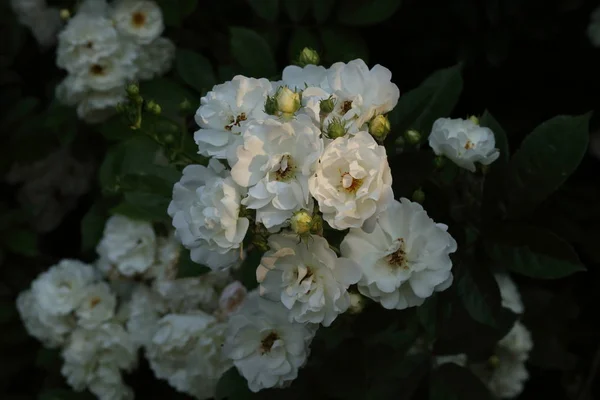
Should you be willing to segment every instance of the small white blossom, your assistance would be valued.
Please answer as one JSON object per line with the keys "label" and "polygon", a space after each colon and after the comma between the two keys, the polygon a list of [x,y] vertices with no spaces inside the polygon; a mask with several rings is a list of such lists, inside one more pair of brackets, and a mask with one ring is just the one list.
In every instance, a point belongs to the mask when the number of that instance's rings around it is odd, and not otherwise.
{"label": "small white blossom", "polygon": [[436,224],[427,214],[420,204],[402,198],[400,202],[394,201],[386,211],[382,213],[373,231],[368,233],[360,229],[351,229],[342,242],[340,247],[342,255],[355,261],[360,265],[363,275],[358,284],[359,291],[364,295],[378,301],[387,309],[401,309],[420,305],[435,291],[445,290],[451,283],[453,278],[451,270],[452,262],[449,255],[457,250],[457,243],[447,231],[447,225]]}
{"label": "small white blossom", "polygon": [[232,179],[228,170],[216,159],[211,159],[207,167],[199,165],[190,165],[184,168],[181,180],[175,184],[173,191],[173,199],[168,208],[168,213],[173,219],[173,225],[176,230],[175,234],[184,246],[189,249],[193,261],[206,265],[212,269],[220,269],[230,267],[240,259],[240,247],[249,226],[249,219],[240,216],[240,202],[245,190],[237,185]]}
{"label": "small white blossom", "polygon": [[96,249],[100,257],[105,259],[116,268],[120,274],[127,276],[131,276],[144,273],[154,264],[156,252],[156,236],[151,224],[149,222],[133,220],[122,215],[114,215],[108,219],[105,226],[103,236]]}
{"label": "small white blossom", "polygon": [[447,157],[459,166],[475,173],[476,168],[475,163],[480,163],[484,165],[488,165],[495,161],[499,156],[499,151],[495,146],[495,139],[494,134],[489,128],[480,126],[471,120],[458,119],[440,118],[434,122],[431,133],[429,137],[429,144],[436,155],[443,155]]}
{"label": "small white blossom", "polygon": [[487,364],[476,364],[471,366],[472,371],[485,383],[493,394],[499,398],[512,398],[516,397],[523,391],[524,385],[529,376],[525,363],[529,357],[529,353],[533,346],[531,335],[527,329],[522,323],[517,321],[509,333],[497,344],[496,348],[495,355],[491,357]]}
{"label": "small white blossom", "polygon": [[162,296],[171,311],[178,313],[184,313],[201,308],[209,313],[218,308],[219,291],[214,287],[211,275],[215,272],[211,272],[197,277],[182,278],[171,280],[155,281],[152,286],[154,290]]}
{"label": "small white blossom", "polygon": [[51,315],[65,315],[70,313],[78,307],[84,296],[88,286],[97,278],[94,270],[91,266],[75,260],[64,259],[37,277],[32,284],[32,294],[42,310]]}
{"label": "small white blossom", "polygon": [[303,90],[307,87],[318,87],[326,76],[328,70],[324,67],[310,64],[303,67],[292,65],[285,67],[282,73],[282,83],[293,90]]}
{"label": "small white blossom", "polygon": [[248,196],[241,202],[249,208],[257,210],[256,220],[269,228],[282,224],[300,209],[310,209],[309,177],[314,173],[319,158],[324,149],[319,130],[307,116],[299,115],[295,119],[285,122],[274,119],[268,119],[263,122],[251,122],[243,132],[243,145],[238,148],[237,153],[238,160],[232,167],[231,176],[240,186],[249,188]]}
{"label": "small white blossom", "polygon": [[392,110],[397,104],[400,94],[398,87],[391,80],[392,73],[386,68],[380,65],[376,65],[370,70],[363,60],[357,59],[346,63],[339,62],[333,64],[328,70],[325,78],[320,87],[333,94],[337,99],[335,113],[350,123],[348,127],[351,133],[366,130],[365,124],[376,115],[384,114]]}
{"label": "small white blossom", "polygon": [[144,285],[139,285],[134,289],[129,302],[128,318],[126,324],[127,330],[130,334],[131,339],[137,346],[148,346],[150,343],[154,334],[158,328],[158,322],[162,316],[166,314],[168,310],[164,300],[159,294],[154,292]]}
{"label": "small white blossom", "polygon": [[85,328],[92,329],[112,318],[115,314],[116,302],[116,297],[107,283],[103,282],[98,282],[87,287],[85,293],[79,306],[76,311],[79,325]]}
{"label": "small white blossom", "polygon": [[68,336],[75,327],[75,318],[71,315],[52,315],[42,309],[30,289],[20,293],[16,300],[17,309],[26,329],[29,334],[42,342],[47,348],[55,348],[64,344]]}
{"label": "small white blossom", "polygon": [[199,148],[199,154],[206,156],[222,159],[228,158],[235,162],[235,154],[237,146],[242,142],[240,134],[247,123],[254,120],[262,120],[267,117],[264,111],[265,102],[272,89],[271,83],[266,79],[249,78],[238,75],[230,81],[217,85],[201,99],[201,104],[195,115],[195,120],[201,129],[195,133],[194,138]]}
{"label": "small white blossom", "polygon": [[261,298],[257,292],[252,292],[248,296],[240,311],[229,318],[224,350],[225,355],[232,360],[235,366],[243,377],[247,379],[249,388],[252,392],[257,392],[263,389],[281,387],[296,379],[299,369],[305,365],[310,351],[309,347],[316,331],[316,326],[312,324],[291,323],[288,319],[288,311],[282,304]]}
{"label": "small white blossom", "polygon": [[136,0],[117,0],[113,7],[112,18],[119,33],[133,40],[139,44],[146,44],[150,43],[161,35],[164,29],[163,17],[161,9],[154,1]]}
{"label": "small white blossom", "polygon": [[350,259],[336,256],[335,252],[329,248],[327,240],[319,236],[311,236],[306,243],[299,242],[296,235],[277,234],[269,237],[269,246],[271,250],[265,253],[257,270],[257,280],[260,284],[260,294],[275,301],[280,301],[289,311],[289,321],[319,323],[328,327],[338,315],[346,311],[350,305],[350,297],[347,290],[350,285],[358,282],[361,277],[360,267]]}
{"label": "small white blossom", "polygon": [[163,37],[159,37],[150,43],[139,47],[138,50],[138,55],[135,61],[137,72],[137,78],[141,80],[149,80],[155,77],[163,75],[171,69],[172,63],[175,56],[175,44],[170,40]]}
{"label": "small white blossom", "polygon": [[231,367],[231,362],[223,357],[221,348],[224,338],[225,325],[218,323],[215,318],[207,314],[198,311],[192,314],[168,314],[160,320],[156,331],[147,349],[147,355],[152,369],[157,377],[168,381],[170,385],[180,391],[194,396],[199,399],[206,399],[214,397],[217,382],[223,373]]}
{"label": "small white blossom", "polygon": [[377,144],[371,135],[366,132],[359,132],[352,136],[341,137],[332,141],[326,148],[319,162],[314,176],[310,178],[309,183],[310,192],[318,202],[324,218],[334,229],[361,228],[365,223],[365,229],[369,230],[380,212],[385,210],[393,198],[391,172],[388,163],[385,148]]}
{"label": "small white blossom", "polygon": [[522,314],[524,311],[524,306],[519,292],[517,287],[510,277],[507,273],[496,273],[494,276],[499,288],[500,293],[501,297],[501,303],[503,307],[508,309],[517,314]]}

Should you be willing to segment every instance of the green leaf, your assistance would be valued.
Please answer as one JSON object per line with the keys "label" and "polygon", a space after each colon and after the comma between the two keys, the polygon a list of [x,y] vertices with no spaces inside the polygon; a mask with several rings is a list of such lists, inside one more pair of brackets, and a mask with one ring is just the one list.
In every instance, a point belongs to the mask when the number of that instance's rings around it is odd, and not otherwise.
{"label": "green leaf", "polygon": [[101,202],[95,202],[84,216],[81,222],[81,248],[84,253],[95,248],[102,236],[107,216],[106,210],[104,206]]}
{"label": "green leaf", "polygon": [[127,123],[123,120],[121,116],[117,115],[108,120],[96,125],[98,132],[102,134],[104,138],[110,141],[118,141],[127,139],[131,137],[134,133],[130,128]]}
{"label": "green leaf", "polygon": [[273,22],[275,21],[278,15],[279,11],[279,0],[247,0],[249,4],[256,14],[260,17],[268,21]]}
{"label": "green leaf", "polygon": [[453,363],[449,363],[441,366],[433,373],[431,379],[429,400],[493,400],[492,395],[482,382],[467,369],[459,366]]}
{"label": "green leaf", "polygon": [[426,334],[429,339],[434,339],[436,335],[437,324],[438,304],[437,300],[438,298],[435,293],[430,297],[420,306],[416,308],[417,317],[421,325],[424,329]]}
{"label": "green leaf", "polygon": [[222,375],[217,384],[215,394],[215,400],[229,399],[230,400],[243,400],[252,398],[253,396],[252,392],[248,388],[248,382],[240,375],[234,366]]}
{"label": "green leaf", "polygon": [[337,20],[343,24],[354,26],[362,26],[378,24],[390,18],[399,8],[401,4],[401,0],[346,0],[342,7],[338,7]]}
{"label": "green leaf", "polygon": [[163,114],[175,119],[179,119],[179,114],[180,104],[186,99],[191,103],[193,108],[197,106],[199,96],[177,82],[168,78],[163,77],[140,83],[140,92],[143,98],[148,101],[153,100],[161,106]]}
{"label": "green leaf", "polygon": [[286,9],[287,14],[293,22],[300,22],[305,16],[310,8],[310,4],[308,0],[304,0],[300,1],[296,0],[283,0],[284,4],[284,8]]}
{"label": "green leaf", "polygon": [[166,26],[172,26],[177,27],[181,25],[183,19],[195,11],[198,4],[198,0],[157,0],[162,10],[164,22]]}
{"label": "green leaf", "polygon": [[322,23],[326,21],[329,16],[330,15],[336,0],[312,0],[312,12],[315,19],[318,23]]}
{"label": "green leaf", "polygon": [[492,130],[494,134],[496,144],[496,148],[498,148],[500,153],[499,159],[491,165],[493,169],[493,167],[500,164],[506,164],[510,157],[510,153],[508,139],[505,131],[494,117],[490,113],[486,109],[484,113],[479,120],[480,126],[486,127]]}
{"label": "green leaf", "polygon": [[341,28],[323,28],[320,33],[324,48],[324,56],[328,62],[332,63],[337,62],[347,62],[359,58],[368,63],[369,52],[367,44],[359,33],[352,30]]}
{"label": "green leaf", "polygon": [[189,250],[182,248],[180,252],[178,261],[177,266],[177,278],[181,278],[196,277],[204,274],[210,272],[210,268],[196,263],[191,260]]}
{"label": "green leaf", "polygon": [[392,129],[392,133],[388,137],[388,143],[393,144],[395,139],[409,129],[414,129],[421,133],[422,141],[426,141],[430,133],[433,123],[439,118],[449,116],[457,103],[463,88],[463,83],[460,64],[452,67],[436,71],[431,75],[418,87],[400,96],[398,104],[389,115]]}
{"label": "green leaf", "polygon": [[230,41],[231,51],[234,58],[244,69],[247,75],[258,78],[274,76],[277,72],[276,62],[273,54],[267,42],[256,32],[247,28],[233,27],[230,30]]}
{"label": "green leaf", "polygon": [[30,230],[21,228],[22,229],[11,229],[9,234],[2,235],[2,243],[8,251],[27,257],[35,257],[38,253],[38,238],[36,234]]}
{"label": "green leaf", "polygon": [[319,51],[321,46],[318,36],[309,29],[305,28],[297,28],[293,33],[289,43],[288,56],[291,61],[296,61],[301,51],[306,47]]}
{"label": "green leaf", "polygon": [[177,49],[176,60],[176,68],[177,72],[184,81],[200,93],[204,93],[212,88],[216,82],[216,78],[210,61],[200,54],[191,50],[185,49]]}
{"label": "green leaf", "polygon": [[491,272],[481,265],[475,265],[469,262],[465,262],[454,268],[457,275],[456,282],[456,290],[465,308],[471,317],[478,322],[493,327],[497,325],[496,315],[501,307],[501,298],[498,286]]}
{"label": "green leaf", "polygon": [[515,153],[509,163],[506,180],[506,188],[509,215],[515,217],[525,215],[530,212],[565,182],[568,177],[573,173],[580,163],[586,152],[589,138],[588,126],[591,113],[579,116],[557,116],[543,123],[536,128],[525,138],[520,147]]}
{"label": "green leaf", "polygon": [[167,209],[171,199],[169,197],[165,197],[151,193],[143,192],[126,192],[124,198],[123,202],[110,210],[112,214],[121,214],[133,219],[148,221],[163,221],[168,220]]}
{"label": "green leaf", "polygon": [[550,232],[539,228],[518,224],[509,224],[490,228],[489,238],[486,242],[486,248],[489,255],[496,263],[516,273],[538,279],[560,279],[577,272],[586,270],[572,246],[561,238]]}

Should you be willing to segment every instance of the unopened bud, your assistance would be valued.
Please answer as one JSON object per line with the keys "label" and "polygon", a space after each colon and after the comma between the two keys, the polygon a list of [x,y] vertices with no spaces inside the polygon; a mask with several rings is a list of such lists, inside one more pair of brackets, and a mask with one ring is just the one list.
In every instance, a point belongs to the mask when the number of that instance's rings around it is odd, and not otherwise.
{"label": "unopened bud", "polygon": [[318,65],[320,63],[320,59],[319,55],[316,50],[306,47],[301,51],[301,52],[299,56],[297,64],[302,67],[303,67],[310,64]]}
{"label": "unopened bud", "polygon": [[365,299],[362,295],[358,293],[351,292],[349,293],[350,301],[350,305],[347,311],[351,314],[358,314],[362,312],[365,306]]}
{"label": "unopened bud", "polygon": [[187,112],[191,110],[192,108],[191,102],[186,98],[179,104],[179,107],[180,111],[185,112]]}
{"label": "unopened bud", "polygon": [[336,99],[331,96],[326,99],[321,100],[319,104],[320,104],[320,112],[323,114],[327,115],[331,113],[334,109],[336,104]]}
{"label": "unopened bud", "polygon": [[312,225],[310,230],[311,234],[322,236],[323,234],[323,221],[320,215],[316,214],[314,214],[312,218],[313,218]]}
{"label": "unopened bud", "polygon": [[425,193],[419,188],[413,192],[412,199],[412,201],[422,204],[424,202],[425,198]]}
{"label": "unopened bud", "polygon": [[433,161],[435,168],[440,169],[438,168],[442,168],[445,165],[446,161],[445,157],[443,156],[436,156]]}
{"label": "unopened bud", "polygon": [[139,92],[139,87],[137,84],[133,84],[133,83],[129,85],[128,85],[126,90],[128,95],[133,98],[139,95],[140,91]]}
{"label": "unopened bud", "polygon": [[170,134],[166,134],[163,140],[165,144],[172,144],[175,140],[175,139],[174,135]]}
{"label": "unopened bud", "polygon": [[146,103],[146,107],[147,111],[153,114],[158,115],[162,112],[160,105],[151,100],[150,101]]}
{"label": "unopened bud", "polygon": [[71,16],[71,14],[69,10],[67,9],[61,9],[60,12],[60,18],[64,21],[68,20]]}
{"label": "unopened bud", "polygon": [[326,133],[329,138],[334,139],[345,136],[347,132],[347,130],[344,123],[343,123],[341,119],[337,118],[333,118],[329,125],[328,125]]}
{"label": "unopened bud", "polygon": [[469,117],[469,120],[475,124],[477,125],[481,124],[479,122],[479,119],[475,116],[473,115]]}
{"label": "unopened bud", "polygon": [[406,140],[409,144],[415,145],[421,142],[421,135],[418,131],[414,130],[409,130],[405,132],[404,136]]}
{"label": "unopened bud", "polygon": [[391,127],[389,119],[384,115],[377,115],[370,121],[369,126],[369,132],[376,140],[382,141],[386,138],[390,131]]}
{"label": "unopened bud", "polygon": [[313,222],[313,218],[308,212],[304,210],[300,210],[294,214],[291,218],[291,227],[293,231],[297,234],[301,236],[310,233]]}
{"label": "unopened bud", "polygon": [[300,94],[293,91],[286,86],[281,86],[278,90],[276,94],[277,106],[278,111],[284,114],[291,115],[295,113],[301,106],[301,101]]}

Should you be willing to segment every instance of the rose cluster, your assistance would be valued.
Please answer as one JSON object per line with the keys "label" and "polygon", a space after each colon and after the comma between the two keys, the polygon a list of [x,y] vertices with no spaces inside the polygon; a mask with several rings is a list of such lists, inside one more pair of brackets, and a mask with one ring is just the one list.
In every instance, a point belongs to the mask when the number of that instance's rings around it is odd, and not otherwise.
{"label": "rose cluster", "polygon": [[[238,264],[252,246],[266,249],[256,270],[258,288],[250,293],[246,302],[229,320],[225,338],[224,354],[247,380],[251,391],[287,386],[307,360],[311,340],[319,326],[327,327],[362,294],[389,309],[403,309],[420,305],[435,292],[447,289],[453,281],[451,254],[457,250],[457,244],[444,224],[434,222],[420,204],[404,198],[396,201],[392,188],[392,178],[385,147],[380,144],[391,129],[387,115],[396,106],[400,95],[398,87],[391,80],[391,72],[379,64],[370,69],[361,59],[346,63],[338,62],[328,68],[310,64],[303,67],[293,65],[284,68],[281,81],[235,76],[231,81],[217,85],[203,97],[195,118],[200,128],[194,136],[201,155],[209,157],[208,165],[187,165],[180,181],[175,184],[168,212],[172,218],[176,237],[190,252],[192,260],[220,272]],[[433,127],[429,142],[436,153],[444,155],[466,169],[475,170],[475,163],[488,164],[498,157],[492,132],[469,120],[440,119]],[[331,245],[329,239],[343,235],[339,248]]]}
{"label": "rose cluster", "polygon": [[92,123],[99,122],[111,115],[115,107],[125,99],[125,86],[129,81],[147,80],[165,73],[170,69],[175,53],[175,46],[169,39],[161,37],[164,27],[162,12],[159,6],[153,1],[141,0],[117,0],[109,4],[104,0],[86,0],[80,6],[75,16],[69,20],[64,29],[59,33],[56,63],[61,68],[67,71],[69,75],[56,87],[56,97],[64,104],[77,106],[78,117]]}

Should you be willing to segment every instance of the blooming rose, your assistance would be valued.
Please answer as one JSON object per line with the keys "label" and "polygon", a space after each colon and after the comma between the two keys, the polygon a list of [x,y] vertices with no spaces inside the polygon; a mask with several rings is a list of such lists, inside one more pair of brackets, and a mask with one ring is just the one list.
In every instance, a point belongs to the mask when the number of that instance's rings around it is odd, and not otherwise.
{"label": "blooming rose", "polygon": [[148,44],[160,36],[164,30],[164,26],[161,8],[154,1],[134,0],[117,0],[113,7],[112,18],[115,22],[116,29],[123,35],[133,40],[139,44]]}

